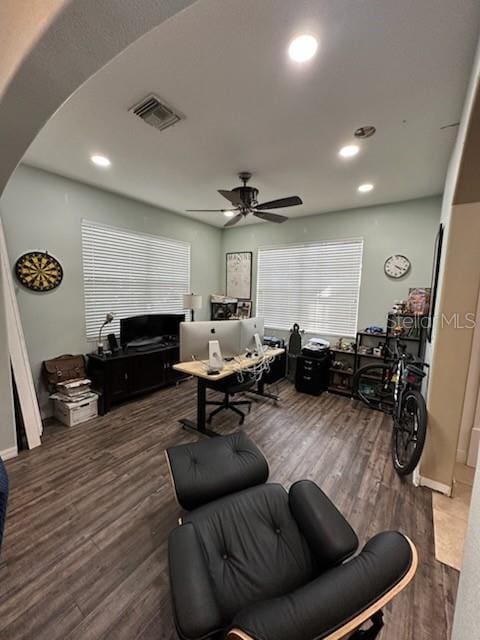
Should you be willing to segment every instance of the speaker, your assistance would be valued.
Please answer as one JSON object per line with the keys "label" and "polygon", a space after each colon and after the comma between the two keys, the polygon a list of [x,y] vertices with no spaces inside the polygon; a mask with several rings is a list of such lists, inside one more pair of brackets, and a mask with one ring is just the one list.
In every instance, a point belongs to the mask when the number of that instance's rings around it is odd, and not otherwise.
{"label": "speaker", "polygon": [[117,352],[119,349],[118,341],[114,333],[109,333],[107,337],[110,349],[113,353]]}

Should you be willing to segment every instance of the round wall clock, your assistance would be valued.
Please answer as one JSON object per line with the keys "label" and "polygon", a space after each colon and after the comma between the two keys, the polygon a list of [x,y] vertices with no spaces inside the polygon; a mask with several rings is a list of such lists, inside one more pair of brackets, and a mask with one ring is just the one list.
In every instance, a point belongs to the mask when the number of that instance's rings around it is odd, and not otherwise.
{"label": "round wall clock", "polygon": [[40,292],[46,292],[56,288],[62,282],[63,276],[63,270],[58,260],[46,252],[34,251],[23,254],[17,261],[15,265],[15,271],[17,278],[22,285],[33,291]]}
{"label": "round wall clock", "polygon": [[402,277],[407,274],[410,269],[411,265],[410,260],[406,257],[399,254],[390,256],[385,262],[384,267],[385,274],[389,277],[397,279]]}

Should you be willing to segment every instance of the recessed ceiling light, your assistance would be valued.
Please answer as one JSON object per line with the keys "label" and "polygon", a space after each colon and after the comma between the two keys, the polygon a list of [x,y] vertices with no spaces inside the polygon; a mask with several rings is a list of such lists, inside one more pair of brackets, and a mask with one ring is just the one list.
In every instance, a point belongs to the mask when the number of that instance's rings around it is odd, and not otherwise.
{"label": "recessed ceiling light", "polygon": [[318,50],[318,41],[313,35],[303,34],[293,39],[289,46],[288,51],[290,58],[296,62],[304,62],[312,58]]}
{"label": "recessed ceiling light", "polygon": [[228,211],[224,211],[224,213],[225,217],[230,218],[234,216],[235,214],[235,212],[230,210],[226,210]]}
{"label": "recessed ceiling light", "polygon": [[357,155],[361,148],[357,145],[348,145],[343,147],[339,150],[339,155],[345,158],[349,158],[354,156]]}
{"label": "recessed ceiling light", "polygon": [[366,193],[372,191],[374,187],[374,185],[370,183],[363,183],[365,184],[361,184],[358,188],[358,191],[362,193]]}
{"label": "recessed ceiling light", "polygon": [[110,159],[105,156],[96,154],[98,155],[92,155],[90,159],[91,159],[92,163],[99,167],[106,168],[111,166],[111,162]]}

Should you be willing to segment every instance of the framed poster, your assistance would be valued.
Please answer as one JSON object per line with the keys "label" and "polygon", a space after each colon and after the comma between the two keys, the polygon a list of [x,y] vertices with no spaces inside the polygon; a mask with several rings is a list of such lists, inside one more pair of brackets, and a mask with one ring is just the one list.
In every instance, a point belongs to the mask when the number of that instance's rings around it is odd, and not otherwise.
{"label": "framed poster", "polygon": [[237,308],[237,315],[239,319],[247,319],[251,317],[251,312],[252,302],[249,300],[246,300],[239,302]]}
{"label": "framed poster", "polygon": [[252,252],[234,252],[230,253],[226,253],[226,296],[246,300],[251,299],[252,258]]}
{"label": "framed poster", "polygon": [[430,309],[431,289],[429,288],[410,288],[408,296],[408,312],[417,316],[424,316],[428,314]]}
{"label": "framed poster", "polygon": [[427,338],[430,343],[432,339],[433,324],[435,311],[435,307],[437,299],[437,291],[440,268],[443,239],[444,227],[441,223],[436,237],[434,251],[434,257],[432,270],[431,293],[430,309],[429,314],[428,331]]}

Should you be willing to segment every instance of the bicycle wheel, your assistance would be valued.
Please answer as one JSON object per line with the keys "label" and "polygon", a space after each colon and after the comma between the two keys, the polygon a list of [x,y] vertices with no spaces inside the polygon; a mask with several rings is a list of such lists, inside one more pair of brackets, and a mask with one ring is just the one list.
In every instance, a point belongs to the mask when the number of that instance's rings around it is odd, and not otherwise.
{"label": "bicycle wheel", "polygon": [[426,438],[427,424],[427,411],[425,401],[421,393],[415,390],[409,390],[403,395],[402,405],[399,421],[395,420],[392,437],[392,455],[394,467],[399,475],[404,476],[412,473],[419,461],[422,453]]}
{"label": "bicycle wheel", "polygon": [[352,386],[354,396],[359,399],[372,409],[380,410],[386,413],[391,413],[394,403],[393,398],[394,384],[391,379],[392,374],[392,370],[390,365],[383,363],[366,365],[358,369],[353,377]]}

